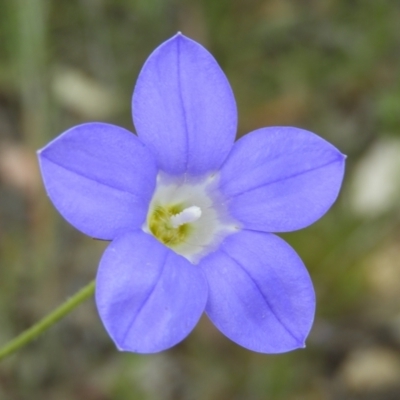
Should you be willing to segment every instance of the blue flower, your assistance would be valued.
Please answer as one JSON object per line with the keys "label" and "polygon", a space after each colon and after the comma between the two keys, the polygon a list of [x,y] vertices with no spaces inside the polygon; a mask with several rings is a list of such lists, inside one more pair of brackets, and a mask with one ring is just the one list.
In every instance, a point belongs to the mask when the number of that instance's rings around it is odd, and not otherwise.
{"label": "blue flower", "polygon": [[178,33],[154,51],[146,62],[138,78],[132,101],[133,118],[138,136],[120,127],[103,123],[88,123],[71,128],[39,152],[40,165],[47,193],[57,209],[72,225],[91,237],[111,241],[101,260],[96,280],[96,304],[105,328],[120,350],[147,353],[162,351],[180,342],[191,332],[204,311],[220,331],[239,345],[258,352],[277,353],[303,347],[314,318],[315,297],[311,280],[301,260],[291,247],[271,232],[285,232],[304,228],[323,216],[338,196],[344,172],[344,156],[333,146],[311,132],[291,127],[262,128],[248,134],[234,143],[237,125],[236,103],[228,81],[212,56],[200,45]]}

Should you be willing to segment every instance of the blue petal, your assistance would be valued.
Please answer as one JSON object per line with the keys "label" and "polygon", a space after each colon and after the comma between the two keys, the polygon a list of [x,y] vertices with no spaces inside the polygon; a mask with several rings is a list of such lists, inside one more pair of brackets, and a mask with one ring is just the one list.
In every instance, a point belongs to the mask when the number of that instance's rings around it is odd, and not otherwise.
{"label": "blue petal", "polygon": [[134,123],[139,137],[156,156],[159,167],[165,172],[174,175],[186,173],[193,175],[199,175],[218,169],[231,149],[235,138],[237,123],[236,105],[232,91],[224,74],[210,53],[200,45],[182,35],[178,34],[155,50],[147,60],[138,78],[132,101]]}
{"label": "blue petal", "polygon": [[39,152],[39,159],[44,183],[48,194],[55,206],[65,219],[78,229],[92,237],[107,240],[113,239],[119,232],[140,227],[145,220],[149,202],[155,187],[157,170],[154,158],[141,142],[131,132],[119,127],[102,123],[91,123],[77,126],[65,132]]}
{"label": "blue petal", "polygon": [[206,312],[217,328],[229,338],[240,345],[254,351],[266,353],[277,353],[289,351],[304,346],[305,339],[311,328],[315,310],[315,297],[311,280],[301,260],[292,248],[281,239],[272,234],[248,231],[242,231],[226,238],[219,250],[203,259],[200,264],[207,276],[209,287],[209,295]]}
{"label": "blue petal", "polygon": [[221,170],[220,190],[228,200],[230,214],[243,224],[245,228],[269,232],[284,232],[304,228],[319,219],[331,206],[338,196],[344,173],[344,156],[333,146],[313,133],[298,128],[282,127],[273,127],[260,129],[246,135],[237,142]]}
{"label": "blue petal", "polygon": [[201,270],[157,241],[154,237],[139,231],[123,234],[111,243],[102,257],[96,281],[96,301],[99,313],[107,331],[120,350],[142,353],[154,353],[170,348],[185,338],[195,326],[204,310],[207,297],[207,282]]}

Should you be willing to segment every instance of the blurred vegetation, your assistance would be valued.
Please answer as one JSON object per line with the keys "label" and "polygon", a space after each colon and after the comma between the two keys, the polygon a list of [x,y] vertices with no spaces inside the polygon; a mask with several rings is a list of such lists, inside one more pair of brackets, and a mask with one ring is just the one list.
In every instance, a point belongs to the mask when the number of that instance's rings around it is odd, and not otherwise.
{"label": "blurred vegetation", "polygon": [[88,302],[36,341],[0,365],[0,399],[171,400],[249,400],[400,399],[400,385],[400,2],[393,0],[0,0],[0,343],[5,343],[92,279],[105,244],[85,237],[63,221],[46,198],[37,169],[35,151],[67,128],[84,121],[101,120],[131,128],[130,98],[138,72],[151,50],[178,31],[204,44],[215,56],[232,83],[239,109],[239,136],[261,126],[292,125],[306,128],[326,138],[349,156],[346,181],[339,201],[321,221],[302,231],[283,235],[295,248],[308,266],[317,291],[317,317],[306,349],[282,355],[259,355],[234,345],[204,319],[185,342],[164,353],[148,356],[118,353],[104,331],[92,301]]}

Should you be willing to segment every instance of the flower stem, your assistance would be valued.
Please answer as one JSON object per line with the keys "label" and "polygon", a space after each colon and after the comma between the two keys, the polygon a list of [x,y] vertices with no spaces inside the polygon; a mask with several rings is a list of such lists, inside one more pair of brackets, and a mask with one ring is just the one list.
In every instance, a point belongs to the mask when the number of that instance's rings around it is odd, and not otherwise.
{"label": "flower stem", "polygon": [[84,287],[53,311],[22,333],[13,339],[0,349],[0,360],[1,360],[15,352],[36,338],[42,333],[48,329],[54,324],[64,317],[87,299],[93,295],[95,288],[95,281],[92,281]]}

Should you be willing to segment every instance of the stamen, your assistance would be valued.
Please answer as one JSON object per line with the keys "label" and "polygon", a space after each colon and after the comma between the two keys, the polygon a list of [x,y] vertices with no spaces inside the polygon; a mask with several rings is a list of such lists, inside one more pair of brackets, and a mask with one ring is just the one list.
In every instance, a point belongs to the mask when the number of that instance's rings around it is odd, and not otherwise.
{"label": "stamen", "polygon": [[187,223],[195,222],[195,221],[199,219],[202,213],[200,207],[196,206],[192,206],[185,209],[179,213],[170,217],[170,220],[173,228],[176,228]]}

